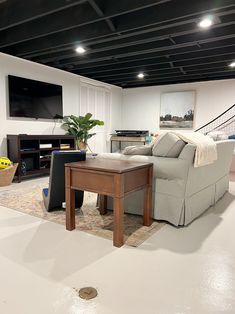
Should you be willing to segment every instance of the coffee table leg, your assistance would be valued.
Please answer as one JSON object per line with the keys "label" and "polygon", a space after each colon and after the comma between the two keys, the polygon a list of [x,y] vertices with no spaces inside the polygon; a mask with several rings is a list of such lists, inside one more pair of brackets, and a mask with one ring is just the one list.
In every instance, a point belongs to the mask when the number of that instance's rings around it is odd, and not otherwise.
{"label": "coffee table leg", "polygon": [[70,231],[75,229],[75,190],[72,189],[68,187],[66,187],[66,229]]}
{"label": "coffee table leg", "polygon": [[107,212],[107,196],[105,195],[100,195],[100,203],[99,210],[101,215],[105,215]]}
{"label": "coffee table leg", "polygon": [[117,247],[121,247],[122,246],[124,242],[123,231],[123,215],[124,211],[123,206],[124,198],[114,198],[113,201],[114,217],[114,221],[113,240],[113,245]]}
{"label": "coffee table leg", "polygon": [[152,167],[150,168],[149,169],[148,180],[148,184],[145,190],[144,195],[144,218],[143,225],[146,226],[150,226],[152,223],[152,171],[153,171]]}

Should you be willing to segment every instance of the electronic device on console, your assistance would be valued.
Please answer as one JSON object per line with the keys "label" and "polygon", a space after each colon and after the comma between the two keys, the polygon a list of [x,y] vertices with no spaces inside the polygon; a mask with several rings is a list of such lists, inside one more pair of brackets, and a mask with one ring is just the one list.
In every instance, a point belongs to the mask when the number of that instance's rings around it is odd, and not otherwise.
{"label": "electronic device on console", "polygon": [[138,137],[142,137],[149,136],[149,131],[145,130],[115,130],[117,136],[121,136]]}

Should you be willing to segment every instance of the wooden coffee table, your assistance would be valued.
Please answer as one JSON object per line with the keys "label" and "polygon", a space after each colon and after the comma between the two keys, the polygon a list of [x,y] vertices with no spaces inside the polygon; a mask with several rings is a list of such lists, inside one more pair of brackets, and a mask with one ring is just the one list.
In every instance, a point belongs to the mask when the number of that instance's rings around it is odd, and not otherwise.
{"label": "wooden coffee table", "polygon": [[65,167],[66,204],[66,229],[71,231],[71,230],[75,229],[75,190],[80,190],[94,192],[100,194],[100,213],[105,215],[107,207],[107,196],[111,196],[113,199],[114,221],[113,240],[114,246],[120,247],[124,244],[123,227],[123,217],[124,211],[123,204],[125,196],[135,191],[143,189],[145,190],[144,199],[144,204],[143,225],[150,226],[152,222],[152,192],[153,170],[153,164],[151,163],[134,162],[130,161],[105,159],[91,159],[89,160],[66,164]]}

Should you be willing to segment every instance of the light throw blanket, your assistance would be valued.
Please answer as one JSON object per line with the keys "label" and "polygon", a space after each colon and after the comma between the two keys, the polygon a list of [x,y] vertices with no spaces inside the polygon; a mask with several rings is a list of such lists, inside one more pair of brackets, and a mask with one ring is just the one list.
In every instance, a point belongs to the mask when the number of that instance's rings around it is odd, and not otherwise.
{"label": "light throw blanket", "polygon": [[184,132],[174,131],[173,133],[183,140],[184,141],[190,144],[196,145],[196,149],[194,163],[194,167],[199,167],[207,165],[213,163],[216,159],[217,161],[217,152],[216,143],[209,137],[197,132]]}

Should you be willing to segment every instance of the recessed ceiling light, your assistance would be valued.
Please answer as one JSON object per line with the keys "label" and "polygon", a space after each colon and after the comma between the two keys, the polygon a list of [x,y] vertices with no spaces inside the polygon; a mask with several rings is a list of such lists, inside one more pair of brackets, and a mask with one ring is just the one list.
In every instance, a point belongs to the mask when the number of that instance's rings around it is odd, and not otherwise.
{"label": "recessed ceiling light", "polygon": [[137,76],[139,79],[143,79],[145,77],[144,73],[140,72]]}
{"label": "recessed ceiling light", "polygon": [[235,61],[229,64],[229,67],[234,68],[235,66]]}
{"label": "recessed ceiling light", "polygon": [[198,27],[204,28],[208,28],[213,25],[213,19],[210,17],[206,17],[204,18],[200,21],[198,25],[200,26]]}
{"label": "recessed ceiling light", "polygon": [[76,52],[80,54],[84,54],[86,51],[86,49],[81,46],[78,46],[75,50]]}

